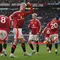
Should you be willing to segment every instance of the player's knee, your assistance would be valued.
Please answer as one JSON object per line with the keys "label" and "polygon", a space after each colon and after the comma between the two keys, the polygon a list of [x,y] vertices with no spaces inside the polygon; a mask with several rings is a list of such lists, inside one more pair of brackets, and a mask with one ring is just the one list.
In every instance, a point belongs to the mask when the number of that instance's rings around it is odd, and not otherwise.
{"label": "player's knee", "polygon": [[17,40],[14,40],[14,41],[13,45],[17,45]]}
{"label": "player's knee", "polygon": [[33,42],[30,40],[29,39],[28,44],[31,44]]}
{"label": "player's knee", "polygon": [[22,42],[20,43],[24,43],[25,39],[24,41],[24,38],[23,38],[18,39]]}
{"label": "player's knee", "polygon": [[17,45],[12,45],[12,49],[13,47],[15,50],[16,46]]}
{"label": "player's knee", "polygon": [[6,44],[7,43],[6,40],[3,40],[3,44]]}
{"label": "player's knee", "polygon": [[36,41],[36,44],[38,44],[38,41]]}
{"label": "player's knee", "polygon": [[52,42],[49,42],[49,44],[52,44]]}
{"label": "player's knee", "polygon": [[54,43],[58,43],[58,41],[54,41]]}
{"label": "player's knee", "polygon": [[24,45],[25,47],[25,43],[21,43],[22,48]]}

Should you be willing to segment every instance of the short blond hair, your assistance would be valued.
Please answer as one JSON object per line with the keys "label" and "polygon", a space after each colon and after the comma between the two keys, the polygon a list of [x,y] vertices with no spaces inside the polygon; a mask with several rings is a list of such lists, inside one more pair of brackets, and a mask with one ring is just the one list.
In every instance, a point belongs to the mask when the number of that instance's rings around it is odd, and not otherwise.
{"label": "short blond hair", "polygon": [[26,5],[26,3],[21,3],[20,6],[24,5],[25,7]]}
{"label": "short blond hair", "polygon": [[35,13],[33,13],[32,16],[37,16],[37,14]]}

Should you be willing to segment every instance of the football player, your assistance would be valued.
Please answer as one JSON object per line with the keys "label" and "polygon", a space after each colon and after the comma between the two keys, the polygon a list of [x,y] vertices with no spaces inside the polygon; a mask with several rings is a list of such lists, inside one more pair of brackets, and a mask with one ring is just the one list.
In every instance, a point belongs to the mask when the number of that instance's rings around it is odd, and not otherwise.
{"label": "football player", "polygon": [[[50,38],[50,28],[49,28],[46,26],[42,32],[43,36],[44,34],[45,39],[44,43],[46,43],[47,51],[49,51],[49,53],[51,53],[52,45],[52,40]],[[47,25],[48,25],[48,24],[47,23]]]}
{"label": "football player", "polygon": [[10,21],[8,17],[4,15],[0,15],[0,56],[3,56],[3,53],[6,57],[7,56],[6,51],[7,45],[6,41],[8,40],[8,34],[10,30]]}
{"label": "football player", "polygon": [[[30,30],[28,44],[29,42],[29,45],[32,50],[32,54],[38,54],[39,50],[39,44],[38,44],[40,32],[41,32],[41,24],[39,20],[40,19],[36,19],[37,15],[38,14],[34,13],[32,15],[32,20],[31,18],[30,22],[28,26]],[[36,43],[36,52],[35,52],[32,42],[33,41],[37,42]]]}
{"label": "football player", "polygon": [[[17,41],[20,40],[21,42],[21,46],[23,50],[24,54],[24,55],[29,56],[31,55],[27,53],[26,51],[25,44],[24,40],[25,42],[25,40],[22,33],[22,29],[24,24],[24,20],[27,15],[28,17],[28,15],[33,13],[33,11],[32,4],[28,2],[27,4],[23,3],[20,5],[20,10],[19,11],[15,11],[14,13],[10,15],[10,19],[12,20],[13,24],[14,37],[14,42],[11,48],[11,52],[10,57],[15,57],[14,54],[15,48],[16,50]],[[25,11],[26,6],[30,7],[30,11]]]}
{"label": "football player", "polygon": [[48,27],[49,27],[51,31],[50,34],[50,38],[55,44],[55,52],[57,55],[58,45],[58,24],[60,24],[60,20],[56,20],[56,18],[53,18],[51,22],[48,23]]}

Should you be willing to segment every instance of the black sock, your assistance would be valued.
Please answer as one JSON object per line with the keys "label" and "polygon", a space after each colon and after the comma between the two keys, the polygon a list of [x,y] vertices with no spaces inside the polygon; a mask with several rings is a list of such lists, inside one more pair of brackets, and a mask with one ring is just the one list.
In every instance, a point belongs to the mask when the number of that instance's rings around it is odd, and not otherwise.
{"label": "black sock", "polygon": [[48,44],[46,44],[46,47],[48,47]]}
{"label": "black sock", "polygon": [[58,43],[55,43],[55,48],[58,49]]}
{"label": "black sock", "polygon": [[36,51],[39,52],[39,45],[37,40],[36,43]]}
{"label": "black sock", "polygon": [[23,52],[27,52],[26,51],[25,43],[22,43],[21,46],[23,50]]}
{"label": "black sock", "polygon": [[0,54],[2,51],[2,44],[0,44]]}
{"label": "black sock", "polygon": [[32,44],[30,43],[29,45],[32,50],[34,50],[34,48]]}
{"label": "black sock", "polygon": [[7,48],[7,44],[5,42],[3,45],[4,50],[5,49]]}
{"label": "black sock", "polygon": [[36,47],[38,53],[39,51],[39,44],[36,44]]}
{"label": "black sock", "polygon": [[11,53],[15,53],[14,52],[16,48],[16,45],[13,45],[11,49]]}
{"label": "black sock", "polygon": [[49,48],[51,52],[52,46],[52,44],[49,44]]}

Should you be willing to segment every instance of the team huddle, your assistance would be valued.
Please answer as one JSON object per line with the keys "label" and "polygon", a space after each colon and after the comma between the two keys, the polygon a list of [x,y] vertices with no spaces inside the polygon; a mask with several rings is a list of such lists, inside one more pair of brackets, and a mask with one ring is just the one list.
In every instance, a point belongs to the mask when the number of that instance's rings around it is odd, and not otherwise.
{"label": "team huddle", "polygon": [[[20,5],[20,7],[19,11],[16,11],[13,13],[8,17],[4,15],[0,15],[0,56],[4,56],[2,55],[7,56],[6,51],[7,45],[6,41],[8,40],[8,35],[10,31],[10,27],[12,24],[14,36],[14,41],[12,45],[11,50],[10,57],[15,57],[14,54],[16,48],[17,42],[19,39],[21,42],[21,46],[25,56],[30,56],[34,54],[38,54],[39,52],[39,38],[40,34],[43,34],[45,37],[45,42],[47,46],[47,50],[48,50],[50,54],[52,49],[52,44],[54,41],[55,45],[55,52],[57,55],[58,47],[58,24],[60,24],[60,20],[56,20],[56,18],[53,18],[51,22],[49,22],[45,28],[44,28],[42,32],[40,31],[42,30],[41,23],[39,20],[38,18],[37,20],[37,14],[35,13],[34,12],[33,8],[31,3],[28,2],[27,4],[24,3]],[[32,53],[30,54],[26,51],[25,42],[23,41],[25,41],[24,37],[22,33],[22,29],[24,24],[24,20],[26,16],[30,15],[31,13],[32,15],[32,20],[31,18],[30,22],[28,26],[29,30],[30,30],[29,35],[28,43],[32,51]],[[36,52],[33,46],[32,41],[35,41],[36,43]],[[31,9],[29,11],[25,11],[26,6],[27,6]]]}

